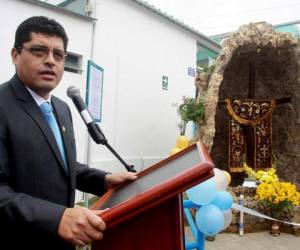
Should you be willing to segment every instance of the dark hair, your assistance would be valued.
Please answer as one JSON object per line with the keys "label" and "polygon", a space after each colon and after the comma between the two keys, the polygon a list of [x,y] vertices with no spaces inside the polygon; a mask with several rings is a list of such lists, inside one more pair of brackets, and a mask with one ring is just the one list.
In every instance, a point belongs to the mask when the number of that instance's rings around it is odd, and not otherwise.
{"label": "dark hair", "polygon": [[31,33],[39,33],[51,36],[56,36],[62,38],[64,45],[64,49],[66,53],[67,50],[68,38],[66,33],[64,29],[61,24],[54,20],[44,16],[34,16],[27,19],[20,24],[17,29],[15,35],[15,39],[14,48],[18,49],[26,42],[27,42],[31,40]]}

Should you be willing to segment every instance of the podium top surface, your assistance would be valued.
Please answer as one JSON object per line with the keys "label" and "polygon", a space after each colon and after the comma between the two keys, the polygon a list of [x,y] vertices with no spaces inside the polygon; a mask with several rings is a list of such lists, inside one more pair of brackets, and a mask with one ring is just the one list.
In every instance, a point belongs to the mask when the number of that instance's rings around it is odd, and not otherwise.
{"label": "podium top surface", "polygon": [[138,174],[138,179],[120,186],[114,189],[109,190],[91,209],[100,209],[111,208],[106,212],[100,216],[106,221],[115,213],[131,212],[136,213],[136,211],[150,207],[160,202],[178,194],[195,185],[213,176],[213,164],[209,155],[203,145],[199,143],[192,145],[176,154],[169,157],[146,169]]}

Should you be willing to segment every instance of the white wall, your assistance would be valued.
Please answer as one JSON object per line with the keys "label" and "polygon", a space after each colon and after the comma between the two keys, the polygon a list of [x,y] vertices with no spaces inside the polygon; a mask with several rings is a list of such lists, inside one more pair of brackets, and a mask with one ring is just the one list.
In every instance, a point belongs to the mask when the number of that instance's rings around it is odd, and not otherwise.
{"label": "white wall", "polygon": [[[194,78],[187,75],[187,68],[196,66],[196,39],[191,35],[171,22],[128,0],[97,0],[96,17],[99,18],[96,26],[95,47],[93,60],[104,68],[103,118],[101,126],[111,145],[130,163],[135,163],[138,170],[168,155],[170,151],[175,145],[175,140],[179,133],[177,125],[179,118],[175,109],[171,104],[181,101],[183,95],[194,96]],[[111,162],[112,156],[105,148],[93,147],[93,165],[100,165],[110,171],[114,171],[114,166],[120,164]],[[162,90],[162,75],[167,75],[169,79],[169,91]]]}
{"label": "white wall", "polygon": [[[96,16],[98,20],[96,25],[95,44],[93,56],[93,61],[104,68],[103,116],[101,126],[109,142],[115,149],[129,164],[133,164],[140,170],[167,156],[174,145],[179,132],[177,125],[179,120],[176,110],[171,103],[180,102],[183,95],[194,96],[194,79],[187,74],[188,67],[196,67],[196,40],[192,35],[176,25],[128,0],[97,0]],[[13,45],[15,31],[20,22],[33,15],[44,15],[54,18],[64,26],[70,39],[69,50],[83,56],[83,69],[86,70],[87,60],[90,56],[92,37],[92,23],[84,19],[18,0],[0,1],[0,9],[5,11],[1,11],[0,22],[6,26],[0,31],[1,51],[0,83],[9,80],[15,71],[10,58],[10,51]],[[73,85],[78,86],[84,96],[86,83],[86,71],[81,74],[76,74],[65,72],[63,79],[59,86],[53,93],[68,102],[73,114],[79,161],[85,162],[86,142],[86,131],[83,122],[69,99],[65,93],[68,86]],[[92,144],[92,166],[114,172],[125,169],[105,147]],[[162,90],[162,75],[169,76],[169,91]]]}
{"label": "white wall", "polygon": [[[0,0],[0,8],[1,12],[0,19],[1,26],[0,39],[1,43],[0,50],[1,59],[0,76],[0,83],[6,82],[8,80],[12,77],[15,71],[14,67],[11,61],[10,52],[14,42],[14,36],[16,28],[21,22],[30,17],[36,15],[44,15],[55,19],[63,25],[69,37],[69,43],[68,50],[79,54],[83,55],[83,64],[85,70],[87,63],[87,59],[89,59],[91,50],[92,24],[91,22],[71,15],[65,14],[25,2],[14,0]],[[72,112],[78,152],[78,160],[85,163],[86,157],[86,151],[87,133],[83,123],[71,100],[66,95],[67,86],[74,85],[80,88],[82,93],[85,94],[86,78],[86,71],[82,74],[77,74],[65,72],[62,80],[59,86],[54,90],[54,94],[68,103]],[[77,194],[77,200],[81,198],[79,194]]]}
{"label": "white wall", "polygon": [[[0,23],[5,27],[1,28],[0,37],[1,44],[0,49],[1,60],[0,75],[0,84],[10,79],[13,75],[15,71],[14,67],[11,61],[10,52],[14,42],[14,37],[17,26],[23,21],[31,16],[42,15],[55,19],[63,25],[69,37],[69,43],[68,50],[83,55],[83,65],[87,64],[86,62],[90,55],[91,47],[92,27],[92,23],[83,19],[66,14],[25,2],[16,0],[0,0],[0,8],[1,12],[0,19]],[[66,95],[67,86],[74,85],[80,88],[83,94],[85,93],[86,79],[86,71],[82,74],[77,74],[66,72],[65,73],[59,86],[55,89],[54,94],[65,101],[68,102],[73,114],[74,125],[76,132],[76,139],[79,150],[78,151],[78,159],[84,162],[85,158],[86,130],[81,119],[70,100]]]}

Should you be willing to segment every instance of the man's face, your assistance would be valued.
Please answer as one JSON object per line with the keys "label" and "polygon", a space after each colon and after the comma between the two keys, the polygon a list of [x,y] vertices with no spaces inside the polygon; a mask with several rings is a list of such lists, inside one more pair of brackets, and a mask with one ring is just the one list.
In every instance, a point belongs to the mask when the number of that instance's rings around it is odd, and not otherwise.
{"label": "man's face", "polygon": [[12,48],[12,60],[16,67],[17,74],[27,87],[34,91],[42,97],[47,98],[49,94],[59,83],[62,77],[64,69],[64,46],[63,41],[60,37],[54,36],[50,36],[39,33],[31,33],[31,40],[23,44],[21,48],[17,48],[20,52],[18,55],[16,48]]}

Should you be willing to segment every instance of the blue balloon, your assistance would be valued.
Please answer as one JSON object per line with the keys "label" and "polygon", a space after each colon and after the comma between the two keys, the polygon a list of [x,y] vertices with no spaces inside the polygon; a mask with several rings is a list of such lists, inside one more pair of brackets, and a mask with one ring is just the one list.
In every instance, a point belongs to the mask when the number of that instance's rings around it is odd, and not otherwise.
{"label": "blue balloon", "polygon": [[215,182],[213,179],[209,179],[197,185],[186,191],[188,198],[194,203],[198,205],[205,205],[209,204],[213,200],[215,195],[217,192],[217,190]]}
{"label": "blue balloon", "polygon": [[216,205],[217,207],[223,211],[230,209],[232,205],[233,201],[233,199],[230,193],[226,191],[220,191],[218,192],[217,192],[212,202],[212,204]]}
{"label": "blue balloon", "polygon": [[208,235],[215,235],[219,232],[224,228],[224,216],[222,211],[216,206],[212,204],[211,204],[200,207],[197,211],[196,214],[196,224],[198,228],[203,234]]}

